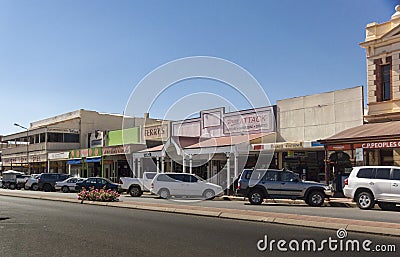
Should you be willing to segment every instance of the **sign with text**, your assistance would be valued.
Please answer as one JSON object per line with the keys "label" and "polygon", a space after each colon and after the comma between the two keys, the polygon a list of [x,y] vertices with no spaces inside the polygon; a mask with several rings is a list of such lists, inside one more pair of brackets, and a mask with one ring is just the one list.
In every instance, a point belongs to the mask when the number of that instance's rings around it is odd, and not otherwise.
{"label": "sign with text", "polygon": [[48,153],[48,159],[52,160],[61,159],[68,159],[69,157],[69,152],[59,152],[55,153]]}
{"label": "sign with text", "polygon": [[362,148],[367,149],[387,148],[400,148],[400,141],[389,141],[387,142],[381,142],[363,143],[361,146]]}
{"label": "sign with text", "polygon": [[103,151],[103,155],[114,155],[125,154],[129,154],[131,151],[131,149],[129,145],[124,146],[122,145],[120,146],[105,147],[101,150]]}
{"label": "sign with text", "polygon": [[267,131],[269,132],[273,130],[272,121],[273,119],[271,110],[263,110],[265,111],[260,111],[243,114],[239,114],[230,116],[226,115],[224,118],[225,130],[224,132],[229,134],[245,132],[260,131]]}
{"label": "sign with text", "polygon": [[143,139],[146,140],[162,140],[162,139],[166,140],[168,137],[168,126],[167,124],[163,124],[161,125],[149,126],[145,126],[143,130]]}

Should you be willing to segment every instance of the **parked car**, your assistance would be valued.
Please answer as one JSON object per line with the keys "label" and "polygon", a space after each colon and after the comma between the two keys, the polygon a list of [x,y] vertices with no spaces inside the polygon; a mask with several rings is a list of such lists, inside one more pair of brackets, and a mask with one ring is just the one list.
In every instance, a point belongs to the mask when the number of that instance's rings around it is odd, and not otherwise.
{"label": "parked car", "polygon": [[265,198],[278,199],[301,199],[311,206],[322,206],[325,198],[333,195],[331,188],[320,183],[309,181],[302,181],[296,173],[287,170],[265,169],[245,169],[242,173],[238,183],[237,195],[247,197],[251,204],[261,204]]}
{"label": "parked car", "polygon": [[103,188],[107,190],[110,189],[117,192],[120,192],[121,190],[120,184],[114,183],[109,180],[105,178],[95,177],[91,177],[81,181],[77,182],[76,185],[75,189],[76,191],[80,191],[84,188],[88,190],[91,188],[97,189],[101,189]]}
{"label": "parked car", "polygon": [[38,178],[39,178],[41,174],[30,174],[32,175],[28,178],[26,183],[25,184],[24,189],[27,190],[32,190],[37,191],[39,189],[38,186]]}
{"label": "parked car", "polygon": [[375,203],[377,203],[381,209],[388,210],[397,208],[395,204],[400,204],[400,167],[394,166],[363,166],[359,167],[354,167],[351,172],[350,176],[345,180],[344,195],[349,198],[352,198],[360,209],[370,209],[374,207]]}
{"label": "parked car", "polygon": [[158,172],[144,172],[143,177],[143,178],[122,177],[120,179],[121,188],[123,192],[127,192],[133,197],[140,197],[143,193],[145,191],[150,191],[151,185],[152,180],[153,180],[157,173]]}
{"label": "parked car", "polygon": [[154,178],[151,184],[151,188],[150,192],[156,194],[165,199],[169,198],[173,196],[178,197],[194,198],[199,197],[207,199],[212,199],[216,196],[223,195],[223,190],[221,186],[215,184],[209,183],[201,178],[197,176],[192,174],[178,173],[158,173]]}
{"label": "parked car", "polygon": [[55,185],[57,181],[62,181],[68,178],[69,176],[68,174],[54,173],[42,173],[40,177],[38,179],[38,189],[47,192],[54,191],[55,189]]}
{"label": "parked car", "polygon": [[25,174],[21,172],[12,170],[8,170],[3,172],[2,180],[2,184],[3,188],[16,189],[23,188],[27,178]]}
{"label": "parked car", "polygon": [[77,191],[75,190],[76,186],[76,183],[82,181],[86,179],[82,178],[71,177],[63,181],[57,181],[55,185],[55,190],[60,190],[65,193],[68,193],[72,191]]}

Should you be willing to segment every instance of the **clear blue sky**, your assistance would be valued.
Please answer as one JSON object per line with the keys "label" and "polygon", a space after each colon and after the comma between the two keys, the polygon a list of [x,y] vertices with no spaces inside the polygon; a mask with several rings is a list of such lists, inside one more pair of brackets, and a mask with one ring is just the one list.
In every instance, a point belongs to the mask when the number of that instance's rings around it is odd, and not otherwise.
{"label": "clear blue sky", "polygon": [[[289,0],[245,1],[126,1],[0,0],[0,84],[1,94],[0,135],[21,131],[11,124],[17,122],[28,127],[30,122],[82,108],[113,113],[122,113],[132,90],[145,75],[160,65],[178,58],[200,55],[215,56],[235,62],[249,71],[265,89],[272,104],[281,99],[324,92],[366,84],[365,51],[357,45],[364,40],[366,24],[375,21],[381,23],[389,20],[398,1],[380,0],[295,1]],[[185,81],[175,92],[180,98],[192,90],[184,87],[191,81]],[[194,82],[198,90],[212,82]],[[152,117],[159,115],[155,107]]]}

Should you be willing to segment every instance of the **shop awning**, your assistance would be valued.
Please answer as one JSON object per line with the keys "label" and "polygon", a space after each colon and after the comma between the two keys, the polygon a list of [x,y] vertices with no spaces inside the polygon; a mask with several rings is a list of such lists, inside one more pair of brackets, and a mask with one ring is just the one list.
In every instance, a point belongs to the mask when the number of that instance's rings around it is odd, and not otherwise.
{"label": "shop awning", "polygon": [[81,159],[71,159],[67,161],[67,164],[71,165],[74,164],[80,164],[81,163]]}
{"label": "shop awning", "polygon": [[345,130],[334,135],[330,137],[319,141],[325,144],[348,143],[355,143],[368,141],[379,140],[393,140],[400,137],[400,121],[390,121],[392,122],[375,123],[371,123],[362,125]]}
{"label": "shop awning", "polygon": [[101,157],[96,157],[94,158],[88,158],[86,159],[86,163],[90,163],[101,162]]}

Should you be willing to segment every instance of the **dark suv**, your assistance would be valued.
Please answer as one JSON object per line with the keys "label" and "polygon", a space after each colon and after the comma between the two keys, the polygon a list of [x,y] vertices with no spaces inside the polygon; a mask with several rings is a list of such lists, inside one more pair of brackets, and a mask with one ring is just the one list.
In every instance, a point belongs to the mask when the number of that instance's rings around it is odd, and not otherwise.
{"label": "dark suv", "polygon": [[250,169],[245,169],[242,173],[238,182],[237,195],[247,197],[251,204],[261,204],[265,198],[278,199],[301,199],[311,206],[322,206],[325,198],[331,196],[332,194],[330,187],[320,183],[308,181],[302,181],[296,173],[286,170],[264,169],[258,169],[254,170]]}
{"label": "dark suv", "polygon": [[52,173],[42,173],[38,179],[38,186],[39,190],[42,190],[46,192],[54,191],[56,182],[61,181],[62,181],[68,178],[69,176],[68,174]]}

